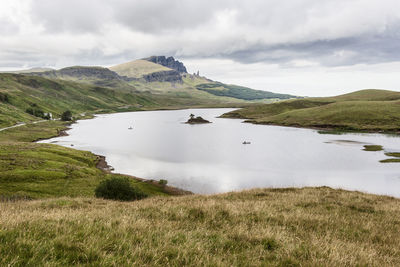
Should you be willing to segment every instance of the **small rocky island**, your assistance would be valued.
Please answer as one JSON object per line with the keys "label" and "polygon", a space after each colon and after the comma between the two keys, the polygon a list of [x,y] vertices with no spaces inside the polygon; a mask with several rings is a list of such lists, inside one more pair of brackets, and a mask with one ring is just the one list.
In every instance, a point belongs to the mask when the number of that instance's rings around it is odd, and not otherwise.
{"label": "small rocky island", "polygon": [[189,124],[198,124],[211,123],[210,121],[206,120],[199,116],[198,115],[196,118],[194,114],[190,114],[190,117],[186,123]]}

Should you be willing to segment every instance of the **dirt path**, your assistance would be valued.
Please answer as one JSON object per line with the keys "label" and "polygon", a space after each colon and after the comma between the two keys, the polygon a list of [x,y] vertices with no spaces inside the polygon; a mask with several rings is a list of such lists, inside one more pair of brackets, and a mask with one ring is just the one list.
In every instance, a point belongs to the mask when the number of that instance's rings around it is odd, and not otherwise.
{"label": "dirt path", "polygon": [[15,125],[3,128],[0,128],[0,132],[5,130],[14,128],[22,126],[29,124],[34,124],[49,121],[47,120],[39,120],[41,121],[37,121],[26,123],[25,122],[19,123]]}

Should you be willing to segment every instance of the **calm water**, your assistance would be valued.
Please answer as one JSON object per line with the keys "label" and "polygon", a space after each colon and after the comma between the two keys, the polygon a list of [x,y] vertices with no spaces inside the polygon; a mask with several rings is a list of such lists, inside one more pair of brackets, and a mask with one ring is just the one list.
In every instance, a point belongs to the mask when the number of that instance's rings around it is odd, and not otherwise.
{"label": "calm water", "polygon": [[[234,119],[221,119],[216,117],[233,109],[192,109],[190,110],[137,112],[101,115],[91,120],[82,120],[72,126],[68,136],[55,138],[45,141],[69,147],[72,143],[76,149],[87,150],[106,156],[108,163],[115,168],[115,172],[133,175],[149,179],[167,179],[169,184],[198,193],[214,193],[258,187],[327,186],[395,196],[400,197],[400,163],[383,164],[378,161],[387,158],[383,152],[367,152],[362,150],[364,144],[374,144],[383,145],[386,151],[400,151],[400,138],[375,134],[322,135],[313,130],[284,127],[246,124]],[[188,118],[191,112],[213,122],[212,124],[198,125],[183,124]],[[251,145],[242,145],[244,140],[251,141]],[[127,129],[132,126],[132,130]]]}

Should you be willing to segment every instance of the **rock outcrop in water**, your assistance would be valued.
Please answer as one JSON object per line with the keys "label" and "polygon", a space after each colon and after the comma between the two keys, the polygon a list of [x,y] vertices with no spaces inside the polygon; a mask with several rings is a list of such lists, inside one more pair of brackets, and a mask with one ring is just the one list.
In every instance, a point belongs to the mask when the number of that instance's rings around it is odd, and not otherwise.
{"label": "rock outcrop in water", "polygon": [[191,113],[190,117],[186,123],[189,124],[200,124],[211,123],[210,121],[206,120],[201,117],[200,116],[196,117],[192,114]]}
{"label": "rock outcrop in water", "polygon": [[174,59],[172,56],[167,58],[164,56],[152,56],[148,58],[143,59],[145,60],[173,69],[180,73],[187,73],[186,67],[185,67],[183,63],[179,61]]}

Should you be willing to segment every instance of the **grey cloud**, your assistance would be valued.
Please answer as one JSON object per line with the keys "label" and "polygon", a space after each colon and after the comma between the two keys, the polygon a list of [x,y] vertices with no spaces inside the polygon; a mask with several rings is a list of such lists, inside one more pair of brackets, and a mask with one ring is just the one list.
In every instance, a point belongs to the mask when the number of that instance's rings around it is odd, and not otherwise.
{"label": "grey cloud", "polygon": [[115,20],[135,30],[147,33],[157,33],[165,31],[179,31],[188,28],[193,28],[210,20],[218,9],[224,6],[222,2],[214,1],[215,2],[188,0],[184,1],[178,0],[163,1],[155,0],[149,0],[145,1],[119,1],[120,5],[119,8],[114,10]]}
{"label": "grey cloud", "polygon": [[269,62],[270,63],[284,64],[294,60],[307,60],[314,61],[326,66],[339,66],[352,65],[360,63],[371,64],[398,61],[400,60],[400,37],[386,34],[379,34],[381,35],[351,37],[347,38],[340,38],[332,40],[320,40],[308,42],[288,44],[270,45],[259,44],[248,47],[246,49],[235,51],[231,53],[222,53],[214,55],[216,57],[233,59],[239,62],[244,63]]}
{"label": "grey cloud", "polygon": [[220,8],[224,8],[224,1],[220,2],[216,1],[214,2],[187,0],[183,1],[179,0],[171,0],[167,1],[159,0],[148,0],[144,1],[140,0],[129,1],[119,0],[106,0],[101,2],[93,0],[79,1],[81,0],[42,0],[32,3],[31,7],[32,15],[35,21],[44,25],[46,30],[52,32],[66,31],[67,32],[98,32],[105,25],[111,23],[117,23],[137,31],[148,33],[155,33],[168,30],[181,30],[187,28],[194,27],[207,21],[213,16],[214,12]]}
{"label": "grey cloud", "polygon": [[32,20],[36,23],[42,24],[45,28],[46,31],[53,33],[67,32],[86,33],[90,32],[95,33],[101,30],[104,23],[108,22],[111,15],[109,7],[106,5],[102,5],[99,1],[91,0],[80,1],[74,0],[67,1],[61,0],[41,0],[39,1],[32,2],[31,7],[31,14]]}
{"label": "grey cloud", "polygon": [[[29,16],[35,26],[39,24],[44,27],[44,33],[36,38],[69,34],[78,40],[83,36],[92,36],[93,47],[82,49],[77,46],[73,55],[58,51],[50,54],[35,48],[33,55],[26,57],[27,61],[38,59],[54,63],[60,61],[73,64],[104,65],[126,60],[158,54],[174,55],[183,58],[199,58],[203,57],[226,58],[243,63],[265,62],[285,65],[294,60],[302,59],[317,62],[326,66],[337,66],[361,63],[370,64],[400,60],[399,44],[400,18],[394,10],[400,6],[396,0],[373,0],[366,2],[346,0],[329,1],[311,0],[286,1],[276,0],[256,0],[250,1],[224,0],[218,1],[166,0],[84,0],[41,0],[31,2]],[[111,49],[112,53],[107,52],[101,42],[108,38],[104,28],[111,25],[127,29],[128,33],[144,33],[154,40],[151,49],[144,47],[149,44],[139,39],[134,41],[131,48]],[[18,31],[13,25],[0,22],[0,32]],[[222,30],[216,26],[221,15],[230,12],[232,17],[222,18]],[[13,54],[17,63],[20,59],[22,54]],[[370,13],[364,14],[363,6]],[[3,56],[2,61],[10,58]],[[372,18],[364,19],[371,14]],[[31,45],[35,46],[34,38]]]}
{"label": "grey cloud", "polygon": [[0,34],[3,35],[14,35],[19,33],[19,26],[15,23],[9,21],[4,18],[0,18]]}

